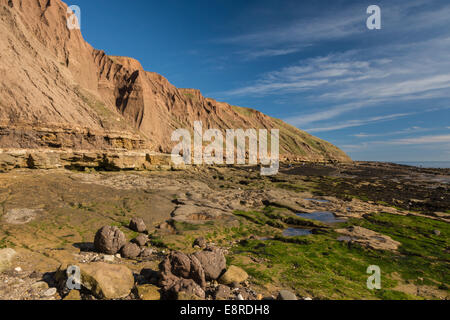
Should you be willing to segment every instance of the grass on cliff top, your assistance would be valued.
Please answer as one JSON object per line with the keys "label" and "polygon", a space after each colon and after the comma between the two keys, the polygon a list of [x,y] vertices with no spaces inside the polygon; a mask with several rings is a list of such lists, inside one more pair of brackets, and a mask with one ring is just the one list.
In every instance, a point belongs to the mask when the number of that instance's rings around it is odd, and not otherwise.
{"label": "grass on cliff top", "polygon": [[[322,234],[286,238],[278,236],[276,240],[259,241],[255,240],[244,240],[233,249],[228,262],[242,267],[252,276],[251,280],[258,285],[274,285],[292,290],[303,296],[308,296],[321,299],[421,299],[422,297],[405,293],[400,285],[408,284],[415,285],[425,285],[448,292],[450,280],[448,275],[449,265],[448,243],[449,229],[448,224],[426,218],[411,216],[402,216],[384,213],[368,215],[366,219],[352,219],[347,224],[360,225],[364,227],[390,236],[402,244],[397,252],[380,251],[364,248],[355,244],[350,245],[336,240],[338,235],[333,232]],[[382,290],[368,290],[366,284],[368,276],[366,272],[368,265],[378,265],[381,269]],[[441,236],[434,235],[433,230],[441,230]]]}

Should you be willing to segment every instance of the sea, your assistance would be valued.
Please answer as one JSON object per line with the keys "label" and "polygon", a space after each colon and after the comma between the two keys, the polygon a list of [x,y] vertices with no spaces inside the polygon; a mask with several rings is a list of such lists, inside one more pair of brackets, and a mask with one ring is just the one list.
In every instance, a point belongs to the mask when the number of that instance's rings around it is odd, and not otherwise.
{"label": "sea", "polygon": [[428,161],[418,162],[398,161],[393,161],[393,163],[404,165],[413,166],[423,168],[450,168],[450,161]]}

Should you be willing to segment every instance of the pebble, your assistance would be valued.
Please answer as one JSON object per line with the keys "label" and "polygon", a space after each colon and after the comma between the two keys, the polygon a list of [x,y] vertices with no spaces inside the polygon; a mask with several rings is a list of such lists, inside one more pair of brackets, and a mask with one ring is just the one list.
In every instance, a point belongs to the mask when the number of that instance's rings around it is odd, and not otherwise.
{"label": "pebble", "polygon": [[297,298],[295,294],[287,290],[281,290],[278,295],[277,300],[297,300]]}
{"label": "pebble", "polygon": [[238,294],[237,299],[238,300],[244,300],[243,296],[241,295],[243,294]]}
{"label": "pebble", "polygon": [[103,261],[109,262],[113,262],[115,261],[115,257],[112,255],[104,255],[103,257]]}
{"label": "pebble", "polygon": [[306,300],[311,301],[313,299],[309,297],[307,297],[303,299]]}
{"label": "pebble", "polygon": [[16,267],[14,270],[17,272],[22,272],[22,268],[20,267]]}
{"label": "pebble", "polygon": [[48,289],[48,285],[47,283],[43,281],[38,281],[40,282],[33,283],[31,286],[32,289],[37,290],[44,290]]}
{"label": "pebble", "polygon": [[49,297],[55,295],[57,293],[57,289],[55,288],[50,288],[44,292],[44,296]]}

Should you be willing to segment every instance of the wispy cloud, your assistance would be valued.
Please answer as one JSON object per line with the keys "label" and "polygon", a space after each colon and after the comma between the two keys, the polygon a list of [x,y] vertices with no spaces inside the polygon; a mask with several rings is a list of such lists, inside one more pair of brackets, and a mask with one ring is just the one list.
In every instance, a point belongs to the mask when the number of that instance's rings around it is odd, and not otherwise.
{"label": "wispy cloud", "polygon": [[389,132],[375,133],[363,133],[363,132],[351,135],[351,136],[359,138],[363,138],[380,137],[389,136],[400,135],[416,133],[429,131],[436,130],[436,128],[423,128],[416,126],[408,128],[402,130],[398,130]]}
{"label": "wispy cloud", "polygon": [[351,127],[355,127],[362,126],[367,124],[380,122],[394,120],[403,117],[408,116],[414,113],[401,113],[399,114],[395,114],[373,117],[366,119],[350,120],[340,123],[325,127],[321,127],[315,128],[305,129],[305,131],[313,133],[316,132],[323,132],[337,130]]}
{"label": "wispy cloud", "polygon": [[[415,145],[435,143],[450,143],[450,135],[432,135],[428,136],[425,136],[409,138],[399,139],[388,141],[383,143],[394,145]],[[384,142],[379,142],[382,143]]]}
{"label": "wispy cloud", "polygon": [[321,41],[327,39],[336,39],[346,37],[361,32],[361,28],[358,27],[360,23],[364,21],[365,16],[357,13],[356,8],[353,8],[338,12],[333,12],[333,15],[328,14],[323,16],[319,19],[315,18],[307,19],[297,19],[293,22],[289,22],[281,26],[269,29],[242,34],[217,40],[219,42],[227,44],[242,45],[250,46],[256,48],[282,46],[284,45],[301,44],[307,45],[312,42]]}
{"label": "wispy cloud", "polygon": [[287,55],[291,54],[296,53],[302,50],[302,48],[296,47],[291,47],[289,48],[279,48],[273,49],[271,48],[259,50],[248,50],[239,52],[239,54],[243,56],[245,60],[252,60],[264,57],[274,57]]}
{"label": "wispy cloud", "polygon": [[425,136],[412,137],[408,138],[377,141],[368,141],[356,144],[351,144],[343,145],[342,148],[347,151],[353,151],[357,150],[366,149],[375,146],[405,146],[432,145],[437,144],[440,148],[442,144],[450,144],[450,135],[429,135]]}
{"label": "wispy cloud", "polygon": [[[301,60],[294,64],[262,74],[255,80],[240,87],[218,94],[226,98],[234,96],[276,97],[285,97],[290,94],[299,94],[302,98],[302,104],[291,106],[297,110],[305,104],[309,105],[322,106],[317,109],[283,118],[295,126],[309,126],[313,123],[333,119],[355,110],[382,105],[385,103],[405,105],[404,101],[422,101],[425,108],[427,100],[450,98],[450,61],[447,56],[450,51],[450,5],[443,3],[433,6],[428,1],[418,0],[405,2],[396,1],[390,2],[389,8],[383,11],[384,35],[392,40],[385,43],[383,38],[379,38],[379,45],[373,44],[366,48],[360,46],[355,49]],[[345,38],[353,41],[361,35],[368,36],[367,31],[361,27],[361,15],[355,14],[355,6],[339,13],[336,17],[324,16],[283,26],[277,29],[240,35],[225,40],[226,42],[246,44],[254,47],[255,57],[273,54],[288,52],[294,42],[309,45],[330,39],[336,40]],[[391,115],[387,114],[385,119],[375,117],[366,119],[335,122],[311,128],[309,132],[320,132],[360,126],[378,121],[387,121]],[[273,48],[277,44],[277,51],[260,49],[266,47]],[[405,111],[397,114],[410,113]],[[412,33],[419,35],[412,37]]]}

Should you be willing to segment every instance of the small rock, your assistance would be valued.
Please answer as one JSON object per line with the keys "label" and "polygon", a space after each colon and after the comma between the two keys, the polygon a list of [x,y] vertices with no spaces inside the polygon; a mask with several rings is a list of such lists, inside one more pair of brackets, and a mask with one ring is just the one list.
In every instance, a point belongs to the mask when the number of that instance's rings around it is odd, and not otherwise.
{"label": "small rock", "polygon": [[15,250],[10,248],[6,248],[4,249],[0,249],[0,272],[1,272],[7,269],[10,265],[15,255],[17,254]]}
{"label": "small rock", "polygon": [[147,284],[143,285],[137,286],[137,290],[139,298],[142,300],[152,301],[153,300],[159,300],[161,299],[161,295],[159,291],[159,288],[153,285]]}
{"label": "small rock", "polygon": [[241,295],[243,294],[238,294],[237,296],[237,300],[244,300],[243,296]]}
{"label": "small rock", "polygon": [[220,277],[219,282],[220,283],[228,285],[235,283],[233,282],[241,283],[248,279],[248,275],[243,269],[236,266],[230,266],[224,274]]}
{"label": "small rock", "polygon": [[17,267],[13,270],[16,271],[18,273],[22,272],[22,268],[21,267]]}
{"label": "small rock", "polygon": [[194,300],[205,299],[205,292],[196,282],[191,279],[181,279],[174,283],[174,284],[168,291],[171,296],[175,296],[177,300]]}
{"label": "small rock", "polygon": [[63,300],[72,301],[77,301],[81,300],[81,295],[79,291],[77,290],[71,290],[63,299]]}
{"label": "small rock", "polygon": [[203,298],[201,298],[194,294],[190,294],[183,291],[182,291],[178,293],[176,299],[180,301],[188,301],[203,300]]}
{"label": "small rock", "polygon": [[42,273],[35,271],[33,271],[30,275],[29,277],[33,279],[37,279],[40,278],[38,279],[42,278],[43,274],[42,276]]}
{"label": "small rock", "polygon": [[147,259],[151,257],[153,255],[154,251],[153,249],[149,248],[143,248],[139,256],[140,258]]}
{"label": "small rock", "polygon": [[116,255],[115,253],[115,257],[118,259],[121,259],[121,255],[122,254],[118,253]]}
{"label": "small rock", "polygon": [[205,248],[207,243],[206,244],[206,239],[204,237],[200,237],[195,239],[193,245],[194,247],[197,246],[201,248]]}
{"label": "small rock", "polygon": [[99,252],[109,254],[115,254],[125,245],[126,241],[125,235],[117,227],[113,226],[105,226],[98,230],[95,236],[94,243],[95,249]]}
{"label": "small rock", "polygon": [[133,217],[130,222],[129,227],[132,230],[136,232],[142,233],[143,232],[147,229],[145,224],[142,218]]}
{"label": "small rock", "polygon": [[277,300],[298,300],[295,294],[287,290],[281,290],[278,295]]}
{"label": "small rock", "polygon": [[312,298],[308,297],[307,297],[302,300],[312,301]]}
{"label": "small rock", "polygon": [[214,296],[215,300],[227,300],[230,298],[231,294],[232,293],[230,288],[228,286],[222,285],[218,285],[214,293]]}
{"label": "small rock", "polygon": [[55,288],[49,288],[49,289],[45,291],[43,295],[47,297],[53,296],[57,293],[57,289]]}
{"label": "small rock", "polygon": [[124,245],[121,250],[122,256],[125,258],[132,259],[136,258],[140,255],[141,251],[140,247],[137,244],[133,243],[128,243]]}
{"label": "small rock", "polygon": [[48,285],[47,283],[43,281],[38,281],[40,282],[33,283],[31,286],[32,289],[37,291],[46,290],[48,289]]}
{"label": "small rock", "polygon": [[256,299],[257,300],[262,300],[263,299],[263,295],[261,294],[257,294]]}
{"label": "small rock", "polygon": [[115,259],[114,255],[104,255],[103,257],[103,261],[108,262],[114,262],[115,260]]}
{"label": "small rock", "polygon": [[145,246],[148,241],[149,240],[147,235],[141,234],[134,239],[132,241],[141,247]]}

